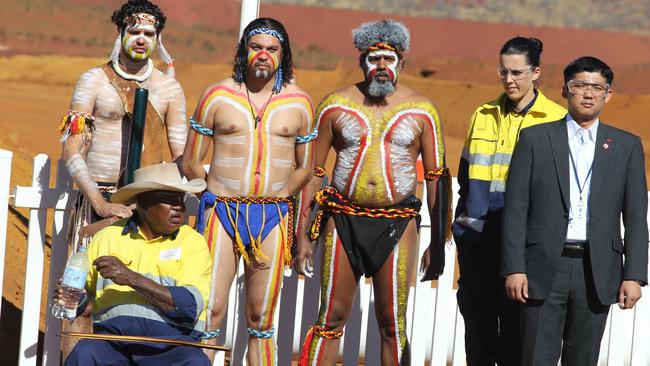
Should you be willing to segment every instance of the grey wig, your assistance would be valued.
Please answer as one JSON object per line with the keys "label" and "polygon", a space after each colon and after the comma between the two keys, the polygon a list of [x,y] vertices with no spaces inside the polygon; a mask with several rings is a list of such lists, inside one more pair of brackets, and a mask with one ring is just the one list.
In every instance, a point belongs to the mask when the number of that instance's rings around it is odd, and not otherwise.
{"label": "grey wig", "polygon": [[358,49],[363,52],[371,46],[381,42],[387,43],[394,47],[400,53],[409,51],[410,37],[409,31],[404,24],[391,20],[380,20],[382,21],[367,22],[352,30],[352,35],[354,46]]}

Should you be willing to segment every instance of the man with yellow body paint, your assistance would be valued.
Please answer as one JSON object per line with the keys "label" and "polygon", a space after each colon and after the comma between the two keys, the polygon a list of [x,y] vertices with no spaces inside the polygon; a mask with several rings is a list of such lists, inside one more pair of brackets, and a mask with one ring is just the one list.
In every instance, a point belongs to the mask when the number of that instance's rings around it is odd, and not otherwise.
{"label": "man with yellow body paint", "polygon": [[[414,281],[418,247],[421,201],[416,196],[416,161],[421,155],[425,173],[427,196],[426,205],[431,217],[432,227],[430,246],[422,260],[422,281],[438,278],[444,267],[444,246],[449,234],[451,196],[449,172],[445,165],[445,151],[440,120],[436,109],[428,99],[398,82],[398,76],[410,43],[409,31],[403,24],[388,20],[364,23],[352,31],[355,48],[360,51],[359,64],[365,76],[364,80],[326,96],[317,109],[319,135],[314,145],[315,157],[314,177],[304,190],[303,195],[310,198],[316,192],[314,201],[320,205],[310,230],[302,225],[298,233],[297,263],[310,262],[313,251],[311,240],[318,240],[322,248],[321,304],[318,319],[306,335],[299,366],[336,365],[343,329],[352,308],[361,275],[372,278],[376,315],[381,337],[380,359],[382,365],[410,365],[410,348],[406,332],[406,313],[409,288]],[[325,172],[324,167],[330,148],[336,151],[336,162],[331,175],[330,185],[320,190]],[[301,216],[309,217],[309,209]]]}

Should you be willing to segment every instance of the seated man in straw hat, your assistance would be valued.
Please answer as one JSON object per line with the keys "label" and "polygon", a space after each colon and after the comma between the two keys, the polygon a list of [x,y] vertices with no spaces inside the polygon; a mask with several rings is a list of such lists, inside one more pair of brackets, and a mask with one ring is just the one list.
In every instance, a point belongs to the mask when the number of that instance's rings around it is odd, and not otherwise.
{"label": "seated man in straw hat", "polygon": [[[205,239],[190,227],[183,224],[186,192],[197,193],[207,188],[204,179],[196,179],[184,184],[176,164],[155,164],[135,171],[135,181],[116,192],[111,199],[115,203],[136,204],[136,211],[131,218],[121,220],[99,231],[93,238],[87,250],[89,261],[92,265],[86,281],[87,297],[95,297],[92,312],[94,332],[99,334],[154,337],[195,342],[200,341],[205,324],[206,301],[210,284],[211,263]],[[191,365],[211,365],[206,355],[198,348],[150,343],[133,343],[84,339],[79,342],[66,360],[65,365],[149,365],[158,364]]]}

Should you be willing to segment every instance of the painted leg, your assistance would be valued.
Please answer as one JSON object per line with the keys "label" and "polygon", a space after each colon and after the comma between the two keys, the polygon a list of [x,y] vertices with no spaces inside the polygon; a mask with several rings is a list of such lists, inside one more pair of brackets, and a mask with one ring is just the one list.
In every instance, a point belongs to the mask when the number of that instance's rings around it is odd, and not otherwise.
{"label": "painted leg", "polygon": [[247,358],[248,365],[255,366],[259,365],[266,366],[277,365],[277,360],[275,336],[273,327],[274,315],[282,285],[284,269],[284,256],[283,233],[286,229],[279,224],[266,238],[262,243],[261,248],[266,258],[251,258],[251,263],[246,268],[246,313],[249,336]]}
{"label": "painted leg", "polygon": [[[217,332],[219,331],[227,310],[229,292],[237,269],[238,257],[235,250],[235,246],[233,242],[221,225],[216,214],[212,214],[212,209],[210,209],[211,213],[208,217],[205,234],[213,260],[213,267],[211,279],[211,287],[210,298],[208,304],[208,316],[206,328],[206,332]],[[215,356],[215,351],[209,350],[204,350],[212,362]],[[216,338],[206,341],[210,344],[216,344],[217,340]]]}
{"label": "painted leg", "polygon": [[351,311],[359,281],[360,275],[354,273],[350,265],[334,226],[333,220],[330,219],[323,234],[323,254],[321,266],[321,300],[318,320],[309,332],[305,339],[299,364],[301,366],[337,365],[339,345],[343,328]]}
{"label": "painted leg", "polygon": [[410,350],[406,332],[406,313],[409,289],[414,280],[418,238],[415,221],[413,219],[409,224],[400,241],[381,268],[373,277],[373,288],[375,295],[375,310],[381,338],[381,355],[382,365],[393,365],[397,366],[410,365]]}

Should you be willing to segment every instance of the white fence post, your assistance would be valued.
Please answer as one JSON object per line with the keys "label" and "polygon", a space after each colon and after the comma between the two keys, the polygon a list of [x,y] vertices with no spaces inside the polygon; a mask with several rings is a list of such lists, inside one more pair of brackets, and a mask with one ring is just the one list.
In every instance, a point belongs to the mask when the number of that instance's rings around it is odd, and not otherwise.
{"label": "white fence post", "polygon": [[50,255],[50,269],[48,279],[45,334],[44,341],[43,366],[58,366],[61,352],[61,341],[60,336],[62,323],[52,315],[50,311],[52,304],[52,300],[58,279],[62,277],[63,272],[67,258],[69,243],[67,241],[70,213],[75,201],[76,195],[72,185],[72,179],[62,159],[58,159],[55,192],[72,192],[67,198],[65,208],[55,208],[52,229],[52,235]]}
{"label": "white fence post", "polygon": [[243,31],[248,24],[255,19],[258,18],[259,13],[259,9],[261,0],[241,0],[240,27],[239,38],[241,38]]}
{"label": "white fence post", "polygon": [[[4,262],[6,247],[6,238],[8,218],[8,212],[10,184],[12,158],[14,154],[10,151],[0,149],[0,258],[3,258],[0,262],[0,296],[3,292],[4,268]],[[0,303],[0,315],[1,313],[1,301]]]}
{"label": "white fence post", "polygon": [[[24,293],[24,301],[21,326],[21,333],[19,361],[19,366],[36,365],[42,285],[45,239],[46,208],[31,208],[29,215],[29,223],[25,272]],[[50,165],[49,158],[44,154],[39,154],[34,159],[32,186],[39,194],[49,189]],[[16,200],[20,198],[17,191]]]}
{"label": "white fence post", "polygon": [[45,229],[47,214],[47,209],[55,209],[54,216],[50,257],[50,270],[48,274],[49,287],[47,294],[47,304],[45,310],[46,321],[43,357],[43,364],[47,366],[55,366],[59,364],[60,352],[60,321],[51,317],[49,313],[51,296],[56,282],[61,275],[66,258],[67,248],[66,238],[67,230],[67,217],[66,212],[72,205],[77,192],[72,190],[72,181],[62,161],[58,161],[56,185],[54,189],[49,189],[50,161],[46,155],[40,154],[34,158],[34,165],[32,187],[15,187],[14,207],[30,208],[25,274],[24,299],[21,333],[19,365],[35,365],[37,348],[40,313],[41,297],[43,284],[42,280],[45,256]]}

